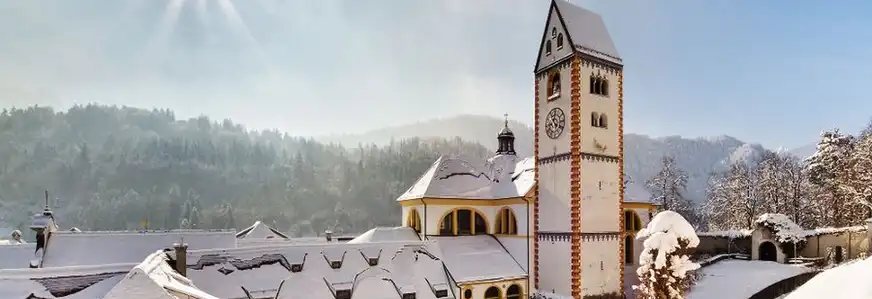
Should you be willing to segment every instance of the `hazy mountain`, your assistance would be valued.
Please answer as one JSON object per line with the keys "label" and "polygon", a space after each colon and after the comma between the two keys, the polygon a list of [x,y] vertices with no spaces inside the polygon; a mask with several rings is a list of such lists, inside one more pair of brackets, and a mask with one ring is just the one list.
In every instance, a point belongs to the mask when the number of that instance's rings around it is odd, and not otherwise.
{"label": "hazy mountain", "polygon": [[817,143],[812,143],[793,149],[789,150],[788,152],[796,156],[804,159],[805,158],[809,157],[815,153],[817,149]]}
{"label": "hazy mountain", "polygon": [[[734,161],[752,161],[766,150],[759,144],[749,144],[729,136],[690,139],[677,136],[660,137],[656,138],[637,134],[627,134],[624,139],[626,154],[626,173],[633,180],[641,183],[653,176],[660,168],[661,158],[666,155],[673,156],[677,163],[688,173],[688,196],[695,201],[701,200],[704,196],[709,174],[715,171],[720,171]],[[450,138],[459,137],[465,140],[476,141],[494,150],[497,145],[496,135],[503,125],[503,120],[487,116],[462,115],[455,117],[422,121],[418,123],[381,129],[362,134],[321,137],[316,139],[323,142],[335,142],[350,147],[356,147],[360,143],[386,144],[392,139],[399,139],[411,137],[437,137]],[[516,147],[520,155],[532,155],[533,137],[532,127],[516,121],[510,121],[509,126],[516,134]]]}
{"label": "hazy mountain", "polygon": [[[360,144],[373,143],[377,145],[384,145],[393,140],[416,137],[423,138],[435,137],[450,138],[459,137],[464,140],[474,141],[494,150],[497,146],[497,135],[504,125],[504,120],[488,116],[474,115],[461,115],[449,118],[424,120],[413,124],[378,129],[361,134],[350,134],[316,137],[315,139],[321,142],[329,142],[338,143],[350,148],[355,148]],[[531,126],[509,119],[509,128],[514,132],[516,139],[516,151],[523,156],[531,156],[533,152],[533,130]]]}

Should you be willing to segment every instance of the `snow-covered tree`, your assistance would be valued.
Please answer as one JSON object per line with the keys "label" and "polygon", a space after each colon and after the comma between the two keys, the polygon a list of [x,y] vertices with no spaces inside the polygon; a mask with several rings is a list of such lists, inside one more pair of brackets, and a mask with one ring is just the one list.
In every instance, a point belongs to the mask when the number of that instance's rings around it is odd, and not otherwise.
{"label": "snow-covered tree", "polygon": [[694,210],[691,202],[683,195],[686,190],[687,182],[688,178],[686,172],[678,167],[672,157],[664,156],[662,159],[662,169],[644,184],[651,194],[653,203],[659,204],[662,209],[676,212],[696,223]]}
{"label": "snow-covered tree", "polygon": [[640,230],[637,234],[637,239],[644,239],[644,248],[639,258],[640,266],[637,271],[640,283],[632,288],[637,291],[637,299],[681,299],[693,281],[691,273],[701,266],[689,260],[689,250],[699,245],[699,240],[692,226],[679,214],[672,211],[664,211],[657,214],[644,229]]}
{"label": "snow-covered tree", "polygon": [[722,173],[714,174],[710,181],[708,198],[704,201],[702,209],[710,227],[717,230],[748,229],[753,227],[754,217],[760,213],[761,205],[755,193],[757,189],[754,184],[754,173],[744,162],[736,162],[731,164],[729,170]]}
{"label": "snow-covered tree", "polygon": [[[854,202],[862,205],[869,209],[872,209],[872,135],[866,135],[856,142],[846,164],[847,171],[842,175],[842,179],[839,186],[848,198]],[[868,217],[868,215],[856,215],[859,217]]]}
{"label": "snow-covered tree", "polygon": [[823,217],[822,224],[839,227],[848,225],[851,219],[851,208],[848,204],[848,198],[844,186],[854,141],[852,136],[840,133],[837,129],[832,131],[821,132],[821,139],[818,143],[816,153],[807,159],[805,171],[810,183],[821,191],[815,199],[815,204],[823,208],[826,213]]}

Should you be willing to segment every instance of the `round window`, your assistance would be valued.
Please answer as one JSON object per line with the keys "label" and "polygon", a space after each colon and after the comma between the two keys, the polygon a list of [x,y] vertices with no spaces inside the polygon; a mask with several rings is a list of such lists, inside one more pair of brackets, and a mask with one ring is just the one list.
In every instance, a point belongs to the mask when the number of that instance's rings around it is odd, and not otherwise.
{"label": "round window", "polygon": [[466,289],[464,292],[464,299],[471,299],[472,297],[472,290],[470,289]]}

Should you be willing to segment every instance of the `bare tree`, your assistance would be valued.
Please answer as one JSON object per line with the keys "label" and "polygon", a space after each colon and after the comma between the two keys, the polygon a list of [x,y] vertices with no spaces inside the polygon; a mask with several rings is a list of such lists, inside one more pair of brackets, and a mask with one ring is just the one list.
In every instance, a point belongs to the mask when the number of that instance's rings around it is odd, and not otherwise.
{"label": "bare tree", "polygon": [[664,156],[662,159],[662,169],[644,184],[652,196],[652,202],[660,205],[665,210],[675,211],[693,223],[698,224],[691,202],[685,198],[683,193],[686,191],[687,181],[687,176],[686,172],[678,167],[672,157]]}

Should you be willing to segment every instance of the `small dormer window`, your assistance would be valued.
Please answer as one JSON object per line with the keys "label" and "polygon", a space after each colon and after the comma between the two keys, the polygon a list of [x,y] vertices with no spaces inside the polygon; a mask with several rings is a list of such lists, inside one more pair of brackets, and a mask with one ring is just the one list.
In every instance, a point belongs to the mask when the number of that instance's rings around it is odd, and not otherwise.
{"label": "small dormer window", "polygon": [[402,299],[416,299],[416,293],[412,292],[410,293],[403,293],[402,295]]}
{"label": "small dormer window", "polygon": [[448,290],[443,289],[441,290],[436,290],[434,295],[438,298],[444,298],[448,296]]}
{"label": "small dormer window", "polygon": [[343,289],[339,290],[336,290],[335,294],[335,298],[338,299],[351,299],[351,290],[349,289]]}
{"label": "small dormer window", "polygon": [[340,261],[331,261],[330,263],[330,267],[333,269],[337,269],[341,268],[342,262]]}
{"label": "small dormer window", "polygon": [[549,39],[545,44],[545,49],[546,55],[550,55],[552,51],[551,50],[551,42]]}
{"label": "small dormer window", "polygon": [[563,38],[563,37],[562,33],[561,33],[557,35],[557,39],[556,44],[557,50],[563,49],[562,48],[564,43]]}
{"label": "small dormer window", "polygon": [[330,267],[333,269],[340,269],[342,266],[345,256],[346,252],[342,251],[344,252],[339,256],[338,257],[334,255],[335,256],[328,257],[328,255],[322,252],[322,254]]}
{"label": "small dormer window", "polygon": [[292,264],[291,267],[291,272],[296,273],[301,272],[303,269],[303,265],[301,264]]}

